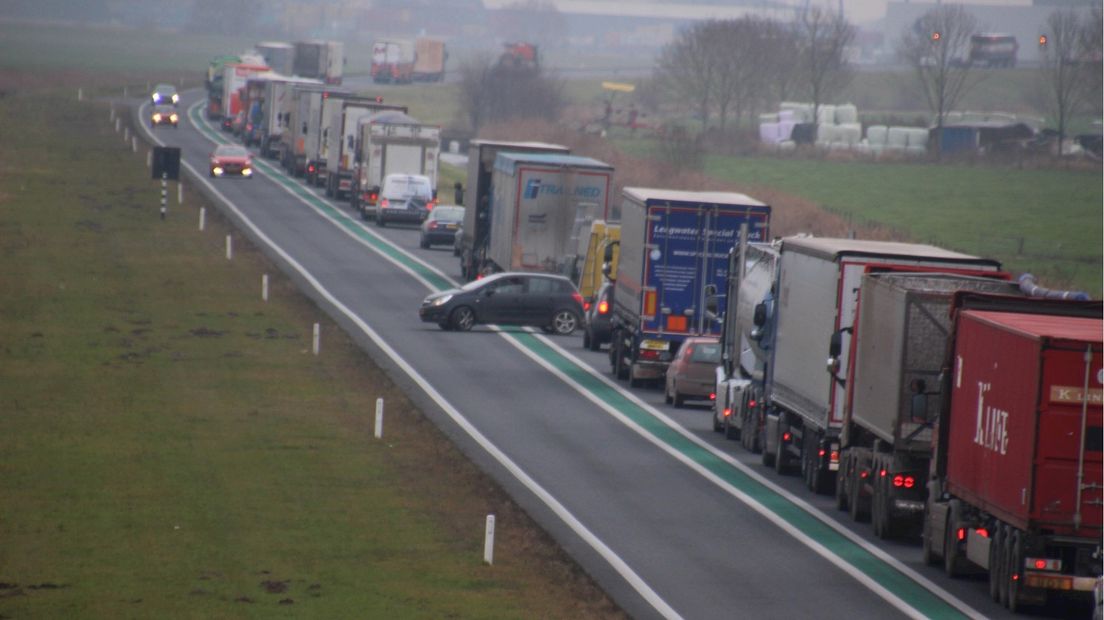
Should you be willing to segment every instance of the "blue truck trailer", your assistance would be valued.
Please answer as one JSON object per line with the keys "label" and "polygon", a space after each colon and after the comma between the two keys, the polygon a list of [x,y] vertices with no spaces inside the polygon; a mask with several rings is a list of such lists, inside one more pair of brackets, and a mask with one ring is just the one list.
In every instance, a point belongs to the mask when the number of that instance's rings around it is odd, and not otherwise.
{"label": "blue truck trailer", "polygon": [[663,378],[667,367],[683,340],[691,336],[719,335],[724,311],[729,252],[737,242],[741,225],[747,223],[751,242],[769,239],[770,206],[740,193],[687,191],[626,187],[622,193],[620,255],[614,288],[613,330],[610,351],[611,368],[618,379],[628,379],[633,386],[647,380]]}

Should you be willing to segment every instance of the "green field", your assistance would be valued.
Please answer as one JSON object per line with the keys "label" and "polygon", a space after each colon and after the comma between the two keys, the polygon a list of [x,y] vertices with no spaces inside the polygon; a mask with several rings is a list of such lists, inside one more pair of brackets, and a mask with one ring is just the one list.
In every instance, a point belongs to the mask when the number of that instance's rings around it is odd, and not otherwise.
{"label": "green field", "polygon": [[[21,139],[0,147],[0,344],[0,617],[107,618],[215,617],[422,618],[621,617],[615,607],[501,490],[464,458],[349,339],[207,205],[207,231],[196,230],[199,196],[187,190],[183,207],[172,201],[166,221],[157,218],[159,189],[144,166],[145,146],[135,155],[109,124],[107,106],[25,91],[0,99],[0,127],[20,127]],[[496,565],[482,564],[483,518],[497,515]],[[376,397],[386,399],[384,440],[372,439],[371,422]],[[311,355],[311,324],[322,323],[322,355]],[[260,300],[261,274],[272,274],[271,302]],[[235,238],[234,260],[224,258],[224,237]]]}

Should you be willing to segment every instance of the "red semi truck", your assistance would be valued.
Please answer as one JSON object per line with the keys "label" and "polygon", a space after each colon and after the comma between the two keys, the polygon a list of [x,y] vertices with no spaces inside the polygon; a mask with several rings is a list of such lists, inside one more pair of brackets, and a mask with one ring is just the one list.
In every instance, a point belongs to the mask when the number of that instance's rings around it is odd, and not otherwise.
{"label": "red semi truck", "polygon": [[[953,330],[941,384],[942,401],[923,529],[924,562],[931,563],[942,557],[944,570],[951,576],[987,570],[991,596],[1014,612],[1025,605],[1041,604],[1054,594],[1090,596],[1102,572],[1102,484],[1102,380],[1102,336],[1104,329],[1101,303],[1040,300],[959,293],[952,305]],[[923,389],[917,390],[915,407],[923,406]]]}

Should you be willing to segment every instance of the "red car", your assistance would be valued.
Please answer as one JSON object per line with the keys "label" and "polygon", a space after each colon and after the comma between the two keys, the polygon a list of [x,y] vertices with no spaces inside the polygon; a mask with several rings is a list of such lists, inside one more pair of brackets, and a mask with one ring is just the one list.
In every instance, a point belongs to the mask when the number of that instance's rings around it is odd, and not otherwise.
{"label": "red car", "polygon": [[241,146],[226,144],[218,146],[211,154],[209,172],[211,177],[239,176],[252,179],[253,171],[251,155],[248,150]]}
{"label": "red car", "polygon": [[681,408],[686,400],[701,400],[712,401],[715,397],[714,389],[715,381],[715,367],[721,364],[721,346],[717,338],[705,337],[693,337],[685,339],[667,370],[665,388],[665,401]]}

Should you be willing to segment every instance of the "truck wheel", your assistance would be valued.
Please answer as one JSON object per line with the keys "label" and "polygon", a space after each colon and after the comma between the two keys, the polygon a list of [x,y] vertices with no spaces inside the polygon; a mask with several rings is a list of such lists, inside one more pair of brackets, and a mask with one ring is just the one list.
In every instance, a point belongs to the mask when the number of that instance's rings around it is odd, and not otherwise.
{"label": "truck wheel", "polygon": [[764,466],[771,467],[774,463],[774,453],[768,449],[767,432],[767,424],[764,419],[760,432],[760,441],[762,450],[761,455],[761,461]]}
{"label": "truck wheel", "polygon": [[727,435],[728,419],[718,419],[718,413],[715,405],[712,415],[712,426],[714,432],[723,432]]}
{"label": "truck wheel", "polygon": [[614,374],[616,378],[620,380],[629,379],[630,375],[629,369],[625,366],[623,352],[624,348],[623,341],[619,338],[618,338],[613,356],[614,360]]}
{"label": "truck wheel", "polygon": [[952,578],[957,578],[963,573],[961,553],[958,546],[957,535],[957,531],[959,524],[959,510],[953,500],[947,519],[947,522],[944,533],[943,554],[942,553],[945,574]]}
{"label": "truck wheel", "polygon": [[779,432],[780,434],[776,443],[773,463],[775,471],[780,474],[787,474],[788,465],[786,457],[786,448],[782,439],[782,432],[780,428]]}
{"label": "truck wheel", "polygon": [[464,306],[460,306],[452,311],[449,318],[449,322],[453,329],[457,331],[469,331],[473,326],[475,322],[475,317],[474,312],[470,307]]}
{"label": "truck wheel", "polygon": [[849,469],[850,465],[848,457],[845,453],[841,458],[840,468],[837,477],[835,492],[835,505],[837,510],[844,511],[848,510],[847,494],[849,478]]}
{"label": "truck wheel", "polygon": [[865,522],[869,517],[869,509],[864,504],[862,494],[862,490],[863,480],[860,474],[860,468],[856,467],[850,479],[848,502],[849,514],[854,522]]}
{"label": "truck wheel", "polygon": [[934,551],[935,546],[932,538],[930,508],[926,506],[923,520],[921,538],[922,536],[922,560],[924,565],[929,566],[934,566],[938,559]]}
{"label": "truck wheel", "polygon": [[1007,561],[1004,566],[1005,576],[1004,581],[1007,585],[1007,599],[1006,608],[1013,613],[1018,613],[1023,611],[1026,601],[1023,595],[1022,570],[1024,554],[1023,535],[1021,531],[1010,527],[1006,537]]}
{"label": "truck wheel", "polygon": [[1001,548],[1005,545],[1005,539],[1006,533],[1004,524],[997,524],[990,543],[988,562],[989,569],[988,576],[989,593],[992,600],[997,603],[1001,603],[1001,588],[1004,577],[1004,555]]}
{"label": "truck wheel", "polygon": [[878,476],[874,485],[874,491],[871,503],[871,520],[875,536],[883,541],[889,538],[888,537],[885,509],[885,498],[886,492],[884,486],[884,478]]}

